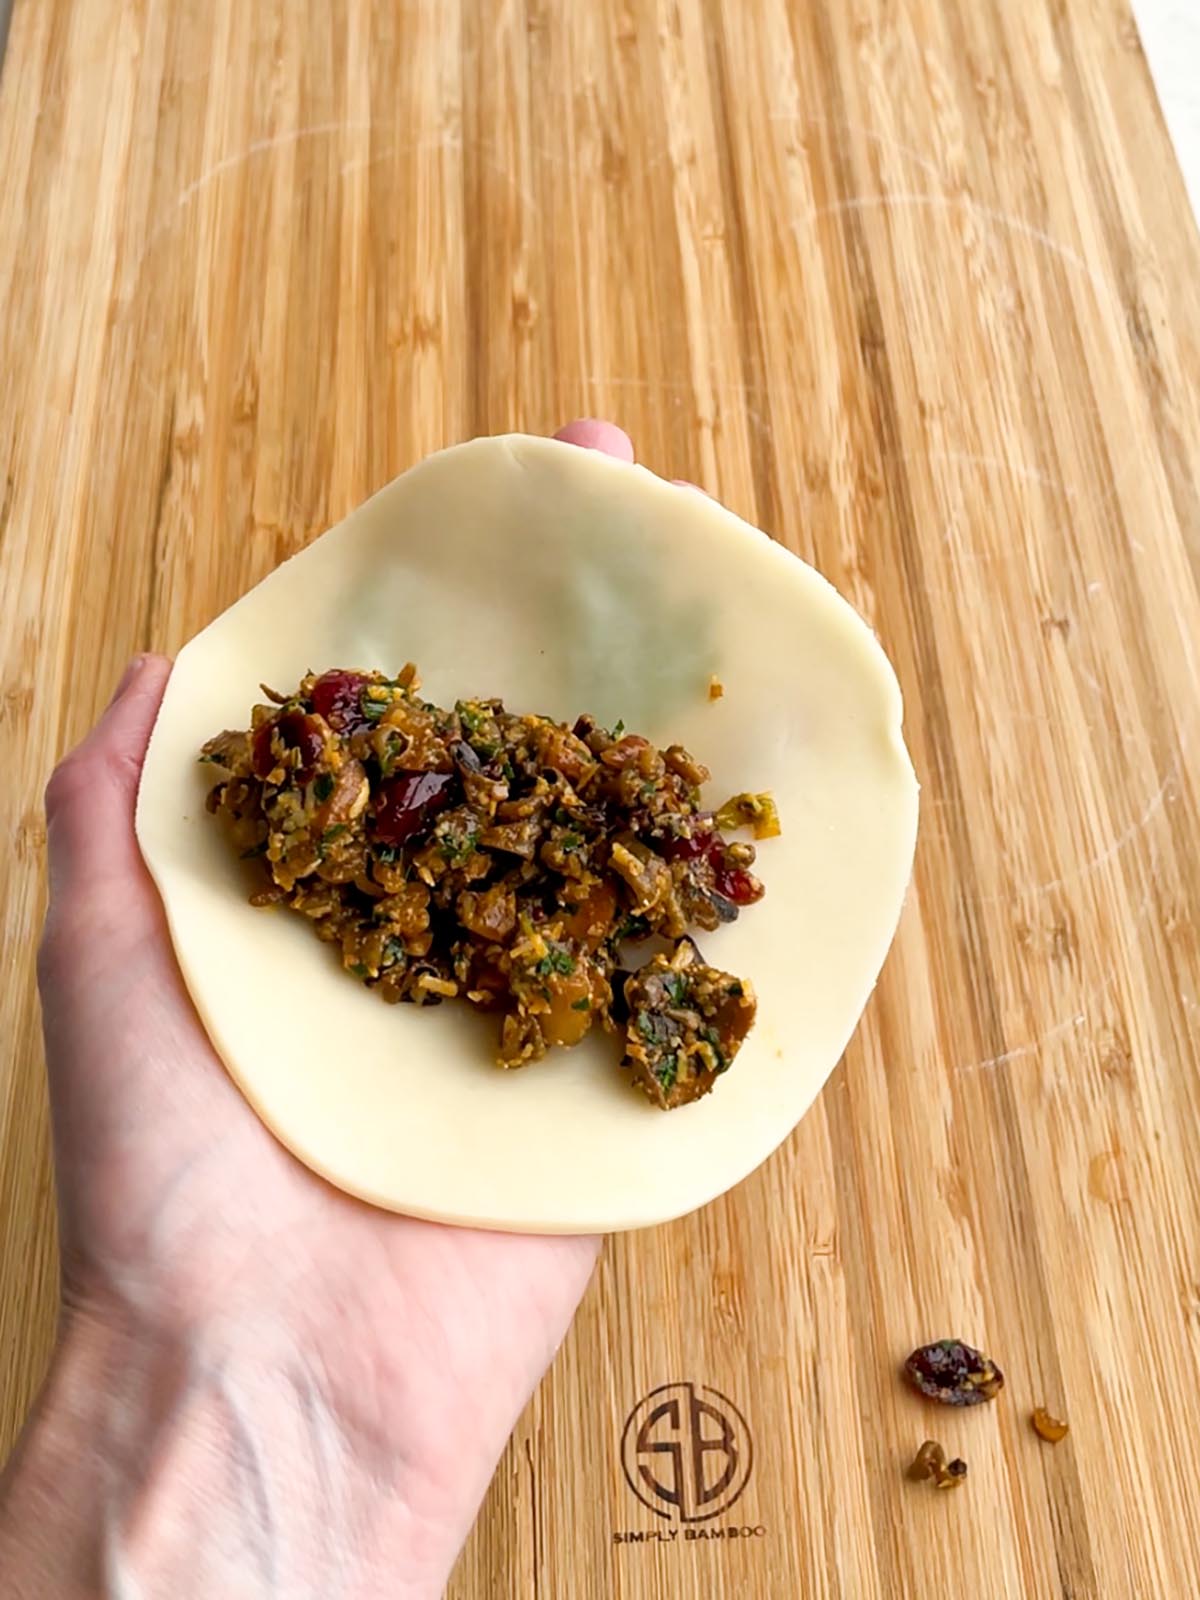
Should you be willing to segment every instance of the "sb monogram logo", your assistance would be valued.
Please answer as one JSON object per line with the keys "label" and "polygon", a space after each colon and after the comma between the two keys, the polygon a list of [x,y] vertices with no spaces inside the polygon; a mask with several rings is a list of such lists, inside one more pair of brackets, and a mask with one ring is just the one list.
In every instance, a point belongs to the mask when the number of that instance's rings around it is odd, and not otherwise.
{"label": "sb monogram logo", "polygon": [[663,1385],[647,1394],[629,1414],[622,1436],[622,1464],[627,1483],[643,1505],[660,1517],[675,1518],[686,1524],[706,1521],[728,1510],[746,1489],[752,1466],[752,1444],[747,1422],[735,1405],[717,1390],[687,1382]]}

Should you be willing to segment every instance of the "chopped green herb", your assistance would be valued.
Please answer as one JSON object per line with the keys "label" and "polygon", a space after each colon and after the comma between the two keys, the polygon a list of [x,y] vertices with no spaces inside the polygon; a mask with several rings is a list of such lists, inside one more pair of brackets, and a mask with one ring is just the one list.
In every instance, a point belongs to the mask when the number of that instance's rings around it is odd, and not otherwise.
{"label": "chopped green herb", "polygon": [[347,832],[347,824],[341,823],[337,823],[324,830],[321,839],[321,844],[324,845],[331,842],[341,835]]}
{"label": "chopped green herb", "polygon": [[319,804],[329,799],[334,790],[334,779],[329,773],[323,773],[318,775],[314,783],[314,795]]}
{"label": "chopped green herb", "polygon": [[268,847],[267,841],[263,841],[239,853],[241,859],[248,859],[264,855]]}
{"label": "chopped green herb", "polygon": [[207,753],[199,755],[198,760],[200,764],[211,764],[224,767],[225,763],[216,755]]}
{"label": "chopped green herb", "polygon": [[683,977],[677,974],[671,974],[664,978],[664,988],[673,1005],[678,1008],[685,1005],[688,997],[687,986]]}
{"label": "chopped green herb", "polygon": [[393,965],[405,962],[406,954],[402,941],[394,937],[389,937],[385,943],[383,953],[383,965]]}
{"label": "chopped green herb", "polygon": [[372,721],[379,721],[391,707],[391,701],[373,699],[369,697],[369,691],[364,691],[360,703],[363,716]]}
{"label": "chopped green herb", "polygon": [[623,720],[619,720],[613,730],[613,737],[618,740],[625,731],[625,724]]}
{"label": "chopped green herb", "polygon": [[373,846],[374,853],[378,861],[384,864],[394,864],[400,856],[400,846],[378,843]]}
{"label": "chopped green herb", "polygon": [[703,1027],[700,1033],[701,1038],[710,1048],[713,1059],[713,1070],[719,1074],[724,1072],[730,1064],[720,1043],[720,1037],[716,1030],[711,1027]]}
{"label": "chopped green herb", "polygon": [[560,843],[563,850],[569,853],[577,852],[582,846],[584,842],[582,835],[572,832],[567,832],[561,838]]}
{"label": "chopped green herb", "polygon": [[644,1010],[638,1013],[637,1022],[638,1030],[648,1043],[662,1043],[673,1037],[673,1031],[668,1021],[654,1012]]}
{"label": "chopped green herb", "polygon": [[743,984],[740,981],[736,980],[729,985],[728,993],[732,998],[743,998],[745,992]]}
{"label": "chopped green herb", "polygon": [[468,859],[475,849],[479,838],[478,828],[473,828],[459,836],[448,833],[441,836],[438,841],[439,850],[446,863],[451,866],[459,865]]}
{"label": "chopped green herb", "polygon": [[547,976],[553,973],[565,975],[575,972],[576,960],[564,946],[551,944],[547,954],[537,964],[536,971],[539,976]]}
{"label": "chopped green herb", "polygon": [[677,1082],[679,1059],[677,1054],[672,1054],[663,1058],[654,1068],[654,1076],[664,1092],[669,1092]]}
{"label": "chopped green herb", "polygon": [[348,969],[353,975],[361,979],[365,979],[368,975],[368,970],[366,966],[361,963],[354,963]]}
{"label": "chopped green herb", "polygon": [[589,998],[584,997],[572,1003],[571,1009],[581,1012],[585,1012],[591,1010],[591,1002]]}
{"label": "chopped green herb", "polygon": [[459,701],[456,706],[457,714],[462,725],[470,736],[477,734],[485,718],[481,712],[466,703]]}

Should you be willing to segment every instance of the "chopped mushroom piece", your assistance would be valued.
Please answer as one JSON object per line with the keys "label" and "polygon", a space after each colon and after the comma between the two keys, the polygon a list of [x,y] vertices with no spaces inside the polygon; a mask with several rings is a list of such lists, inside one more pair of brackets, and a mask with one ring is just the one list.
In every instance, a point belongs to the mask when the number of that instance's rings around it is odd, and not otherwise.
{"label": "chopped mushroom piece", "polygon": [[[631,1079],[665,1110],[697,1098],[728,1068],[754,1020],[755,1003],[749,983],[706,966],[686,934],[688,927],[714,929],[763,897],[752,844],[727,840],[700,798],[709,771],[678,744],[659,751],[645,738],[582,716],[570,727],[541,716],[511,714],[498,699],[472,699],[445,710],[421,698],[415,667],[395,675],[340,668],[306,676],[290,696],[271,691],[252,711],[249,729],[220,732],[203,747],[200,760],[221,771],[207,805],[227,826],[233,845],[259,875],[249,898],[260,907],[283,905],[307,918],[318,937],[338,950],[343,967],[387,1001],[434,1005],[453,998],[500,1015],[500,1065],[517,1067],[632,1015],[625,1056]],[[617,972],[622,943],[655,935],[674,947],[631,978]],[[739,796],[729,827],[761,826],[775,812],[767,797]]]}

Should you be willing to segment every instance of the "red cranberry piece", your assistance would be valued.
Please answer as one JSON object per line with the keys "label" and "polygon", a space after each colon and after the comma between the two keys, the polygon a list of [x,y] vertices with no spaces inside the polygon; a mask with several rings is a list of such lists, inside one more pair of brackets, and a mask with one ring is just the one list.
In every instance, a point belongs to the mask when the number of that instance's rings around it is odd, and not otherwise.
{"label": "red cranberry piece", "polygon": [[277,764],[272,749],[272,733],[277,732],[286,749],[299,751],[300,763],[294,770],[296,778],[301,784],[310,781],[324,753],[324,739],[322,729],[314,718],[299,710],[291,710],[262,725],[255,733],[253,745],[253,763],[256,774],[261,778],[267,777]]}
{"label": "red cranberry piece", "polygon": [[655,842],[655,850],[668,862],[694,859],[712,850],[717,837],[709,828],[696,827],[690,837],[676,836]]}
{"label": "red cranberry piece", "polygon": [[311,694],[312,707],[335,731],[351,733],[357,732],[368,725],[368,719],[363,715],[361,705],[362,692],[370,680],[359,674],[335,670],[326,672],[315,681]]}
{"label": "red cranberry piece", "polygon": [[951,1405],[962,1406],[975,1405],[994,1398],[1004,1386],[1004,1375],[986,1355],[957,1339],[944,1339],[914,1350],[906,1360],[904,1370],[910,1382],[925,1396]]}
{"label": "red cranberry piece", "polygon": [[449,804],[456,775],[435,772],[403,773],[381,786],[374,824],[376,837],[384,844],[395,846],[403,843],[421,831],[432,816]]}
{"label": "red cranberry piece", "polygon": [[711,837],[708,849],[708,857],[712,872],[712,881],[715,892],[737,906],[745,906],[760,900],[765,890],[750,873],[729,858],[726,840],[718,833],[714,833]]}
{"label": "red cranberry piece", "polygon": [[719,866],[714,868],[713,885],[716,892],[738,906],[744,906],[754,903],[762,897],[763,889],[745,869]]}
{"label": "red cranberry piece", "polygon": [[260,726],[253,735],[252,748],[252,763],[254,771],[259,778],[265,778],[274,766],[274,759],[271,748],[271,738],[275,725],[275,720],[271,719]]}

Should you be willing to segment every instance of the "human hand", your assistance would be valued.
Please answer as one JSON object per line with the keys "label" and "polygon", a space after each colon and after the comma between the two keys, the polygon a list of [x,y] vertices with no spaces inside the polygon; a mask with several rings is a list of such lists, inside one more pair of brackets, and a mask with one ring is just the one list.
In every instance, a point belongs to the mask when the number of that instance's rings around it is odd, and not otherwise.
{"label": "human hand", "polygon": [[[47,794],[52,899],[39,963],[60,1202],[64,1307],[63,1336],[46,1394],[0,1492],[0,1567],[17,1573],[17,1594],[137,1593],[146,1596],[394,1597],[439,1595],[515,1420],[560,1343],[595,1264],[596,1239],[514,1236],[441,1226],[374,1210],[335,1190],[286,1153],[248,1108],[215,1056],[179,976],[158,896],[138,852],[132,820],[141,762],[171,665],[148,656],[131,666],[98,727],[55,773]],[[630,441],[612,425],[586,421],[557,436],[632,460]]]}

